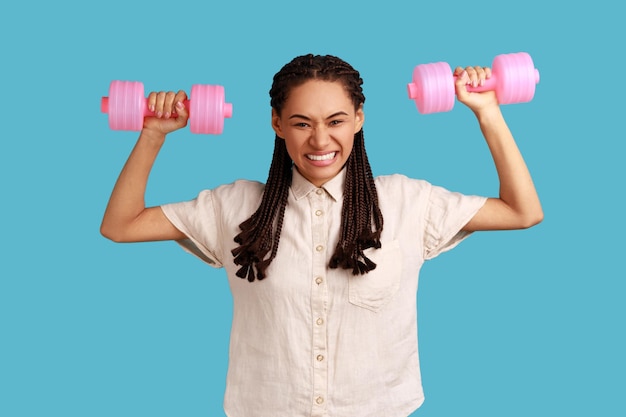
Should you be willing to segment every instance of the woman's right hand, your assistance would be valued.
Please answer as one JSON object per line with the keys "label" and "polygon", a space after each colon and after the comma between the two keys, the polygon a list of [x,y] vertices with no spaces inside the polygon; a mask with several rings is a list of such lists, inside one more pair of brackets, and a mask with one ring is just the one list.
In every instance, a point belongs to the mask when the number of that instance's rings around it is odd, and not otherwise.
{"label": "woman's right hand", "polygon": [[144,130],[147,130],[164,135],[185,127],[187,124],[189,116],[189,112],[184,104],[187,99],[187,93],[181,90],[176,93],[172,91],[166,92],[151,92],[148,97],[148,109],[154,113],[154,116],[147,116],[144,120]]}

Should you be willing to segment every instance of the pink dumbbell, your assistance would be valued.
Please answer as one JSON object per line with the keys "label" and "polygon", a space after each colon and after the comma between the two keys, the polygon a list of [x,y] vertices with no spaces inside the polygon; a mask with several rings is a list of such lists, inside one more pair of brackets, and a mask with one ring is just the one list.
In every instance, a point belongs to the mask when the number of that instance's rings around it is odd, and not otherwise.
{"label": "pink dumbbell", "polygon": [[[144,117],[155,115],[148,108],[147,99],[144,95],[144,88],[142,82],[122,81],[111,81],[108,97],[102,97],[101,104],[101,112],[109,114],[109,127],[114,130],[127,130],[138,131],[142,129]],[[225,118],[232,118],[232,104],[225,102],[223,86],[214,85],[197,85],[192,86],[190,98],[184,104],[189,110],[190,129],[192,133],[217,134],[222,133]]]}
{"label": "pink dumbbell", "polygon": [[[492,76],[485,81],[484,85],[477,87],[467,87],[468,91],[475,92],[490,91],[495,90],[499,104],[508,104],[528,102],[533,98],[536,85],[539,81],[539,72],[535,67],[529,54],[522,52],[517,53],[497,55],[492,64]],[[448,64],[444,62],[417,65],[413,72],[413,82],[408,84],[408,92],[409,98],[415,100],[419,112],[424,114],[449,111],[453,108],[455,99],[455,91],[454,82],[456,78]]]}

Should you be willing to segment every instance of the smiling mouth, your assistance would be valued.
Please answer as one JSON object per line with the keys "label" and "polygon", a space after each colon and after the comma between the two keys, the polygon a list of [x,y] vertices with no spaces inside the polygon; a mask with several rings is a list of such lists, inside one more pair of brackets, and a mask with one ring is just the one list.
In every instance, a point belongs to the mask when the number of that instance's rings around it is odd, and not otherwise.
{"label": "smiling mouth", "polygon": [[320,161],[331,160],[336,156],[336,152],[332,152],[327,154],[321,155],[315,155],[307,154],[306,157],[311,160],[314,161]]}

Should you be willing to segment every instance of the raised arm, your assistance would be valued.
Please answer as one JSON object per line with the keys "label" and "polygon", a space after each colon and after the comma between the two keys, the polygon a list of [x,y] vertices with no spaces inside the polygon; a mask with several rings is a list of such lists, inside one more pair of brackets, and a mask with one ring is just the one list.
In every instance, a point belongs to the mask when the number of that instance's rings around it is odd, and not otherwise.
{"label": "raised arm", "polygon": [[177,93],[169,92],[151,93],[148,98],[148,104],[151,110],[157,113],[157,117],[147,117],[137,142],[122,170],[114,187],[104,214],[100,230],[102,235],[116,242],[132,242],[181,239],[186,236],[171,224],[159,207],[145,208],[145,194],[148,178],[154,163],[168,133],[186,126],[188,118],[188,112],[182,104],[187,97],[184,91]]}
{"label": "raised arm", "polygon": [[473,67],[456,69],[454,74],[458,76],[456,86],[457,96],[460,101],[468,106],[476,115],[479,125],[493,158],[500,183],[499,198],[489,198],[486,203],[464,227],[465,231],[522,229],[532,227],[543,220],[543,211],[529,171],[502,114],[494,92],[472,93],[467,92],[465,85],[469,83],[478,84],[491,75],[489,68]]}

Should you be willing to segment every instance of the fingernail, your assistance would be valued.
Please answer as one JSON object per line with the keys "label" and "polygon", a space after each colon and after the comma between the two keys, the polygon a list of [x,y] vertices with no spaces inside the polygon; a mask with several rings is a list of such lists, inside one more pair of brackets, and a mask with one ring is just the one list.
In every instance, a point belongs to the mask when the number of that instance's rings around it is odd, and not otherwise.
{"label": "fingernail", "polygon": [[176,108],[181,109],[184,107],[182,102],[178,101],[176,104]]}
{"label": "fingernail", "polygon": [[162,117],[162,112],[160,111],[158,112],[157,113],[157,117],[160,118]]}

